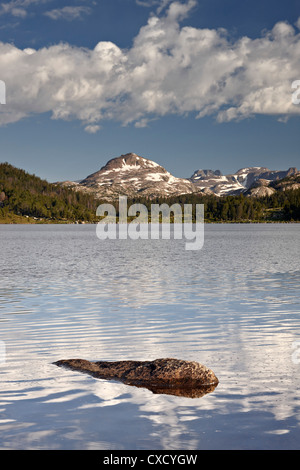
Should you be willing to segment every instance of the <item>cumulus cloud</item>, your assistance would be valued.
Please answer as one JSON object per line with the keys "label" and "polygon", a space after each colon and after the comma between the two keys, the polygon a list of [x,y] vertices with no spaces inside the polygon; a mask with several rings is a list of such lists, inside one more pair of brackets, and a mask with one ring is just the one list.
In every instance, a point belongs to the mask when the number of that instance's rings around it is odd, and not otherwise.
{"label": "cumulus cloud", "polygon": [[164,15],[151,15],[146,25],[141,28],[130,49],[123,50],[111,42],[99,42],[94,49],[75,47],[68,44],[59,44],[35,50],[31,49],[21,50],[10,44],[0,43],[0,62],[1,78],[6,84],[6,105],[0,108],[0,124],[12,123],[35,113],[50,113],[53,119],[80,120],[88,133],[97,132],[103,120],[117,120],[123,125],[133,124],[137,127],[144,127],[152,120],[171,114],[184,115],[191,113],[197,118],[213,115],[220,122],[243,119],[261,114],[275,116],[282,121],[293,115],[300,115],[300,107],[292,103],[291,83],[300,77],[300,31],[285,21],[274,25],[273,29],[254,39],[243,37],[233,41],[224,29],[202,29],[186,26],[181,28],[180,21],[195,6],[195,1],[191,0],[185,3],[169,2]]}

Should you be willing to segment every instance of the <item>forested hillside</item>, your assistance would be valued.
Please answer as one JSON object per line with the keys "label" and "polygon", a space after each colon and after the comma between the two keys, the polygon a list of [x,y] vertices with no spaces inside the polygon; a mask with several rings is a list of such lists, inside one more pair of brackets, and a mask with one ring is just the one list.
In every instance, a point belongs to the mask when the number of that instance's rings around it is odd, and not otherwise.
{"label": "forested hillside", "polygon": [[0,221],[8,221],[11,219],[22,222],[21,218],[38,219],[45,221],[68,221],[72,222],[79,221],[94,221],[96,210],[98,204],[92,196],[63,187],[57,184],[52,184],[13,166],[7,163],[2,163],[0,166]]}
{"label": "forested hillside", "polygon": [[[0,223],[17,222],[17,223],[28,222],[60,223],[65,222],[97,222],[96,210],[101,201],[95,199],[93,195],[71,189],[59,184],[52,184],[13,166],[3,162],[0,166]],[[170,206],[175,203],[190,204],[195,208],[196,204],[205,204],[205,222],[253,222],[276,221],[300,221],[300,189],[284,190],[279,190],[269,196],[261,197],[250,197],[243,195],[218,197],[214,195],[206,195],[202,193],[197,193],[167,198],[158,197],[150,199],[146,197],[138,197],[128,200],[128,206],[137,202],[145,204],[151,214],[151,204],[159,204],[166,203]],[[115,205],[118,213],[118,204],[116,200]],[[277,181],[275,186],[281,187]]]}
{"label": "forested hillside", "polygon": [[169,198],[156,198],[151,200],[144,198],[133,199],[128,201],[128,205],[137,202],[144,203],[150,212],[152,203],[157,203],[161,204],[164,203],[171,205],[175,203],[179,203],[183,206],[185,204],[192,204],[194,210],[196,204],[204,204],[204,214],[206,222],[254,222],[277,221],[300,221],[300,189],[295,190],[277,191],[272,195],[259,198],[253,197],[248,197],[242,194],[235,196],[228,196],[218,197],[214,195],[192,194]]}

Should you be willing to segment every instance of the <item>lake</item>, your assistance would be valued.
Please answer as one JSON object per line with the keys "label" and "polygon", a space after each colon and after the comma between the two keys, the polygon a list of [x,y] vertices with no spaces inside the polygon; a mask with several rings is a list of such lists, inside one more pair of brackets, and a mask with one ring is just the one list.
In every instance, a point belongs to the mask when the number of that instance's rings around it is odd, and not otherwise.
{"label": "lake", "polygon": [[[300,224],[215,224],[205,226],[204,247],[197,251],[184,250],[184,240],[98,240],[95,225],[0,225],[1,259],[0,312],[0,449],[88,450],[93,449],[117,450],[286,449],[298,449],[300,439],[300,266]],[[200,362],[213,370],[220,382],[213,392],[198,399],[153,393],[146,389],[133,387],[114,381],[107,381],[56,366],[52,363],[60,359],[77,358],[92,360],[150,360],[164,357],[172,357]]]}

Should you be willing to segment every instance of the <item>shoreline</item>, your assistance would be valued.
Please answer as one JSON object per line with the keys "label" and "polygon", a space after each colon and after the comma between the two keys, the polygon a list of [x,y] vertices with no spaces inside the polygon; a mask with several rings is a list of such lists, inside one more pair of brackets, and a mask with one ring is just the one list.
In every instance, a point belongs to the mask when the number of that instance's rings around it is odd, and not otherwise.
{"label": "shoreline", "polygon": [[[96,225],[100,222],[80,221],[75,222],[71,221],[61,221],[57,220],[53,221],[35,220],[24,220],[4,221],[0,219],[0,225]],[[299,224],[300,221],[287,221],[281,220],[249,221],[251,220],[243,221],[222,221],[224,220],[216,221],[211,221],[205,220],[204,223],[205,225],[220,224],[229,224],[243,225],[250,224],[248,225],[259,224]],[[126,222],[129,224],[135,221],[134,220]],[[175,223],[171,220],[170,223],[172,225]],[[151,225],[151,221],[147,223]],[[163,224],[160,221],[159,225]],[[119,224],[118,220],[116,224]],[[197,222],[193,222],[194,225]]]}

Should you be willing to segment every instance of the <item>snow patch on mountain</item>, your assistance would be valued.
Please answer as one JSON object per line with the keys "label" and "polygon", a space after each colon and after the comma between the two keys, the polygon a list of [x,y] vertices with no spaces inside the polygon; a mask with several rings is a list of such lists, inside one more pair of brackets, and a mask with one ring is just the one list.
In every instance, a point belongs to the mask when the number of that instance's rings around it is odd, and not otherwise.
{"label": "snow patch on mountain", "polygon": [[[100,198],[107,199],[115,199],[121,195],[132,197],[143,196],[151,198],[155,197],[174,196],[193,193],[212,194],[219,196],[234,195],[243,193],[256,195],[271,194],[273,190],[265,190],[270,183],[283,178],[299,174],[297,168],[290,168],[286,170],[271,170],[265,167],[245,167],[232,174],[223,175],[220,170],[200,169],[195,171],[191,177],[187,179],[175,177],[159,164],[134,153],[128,153],[116,158],[111,159],[98,171],[88,176],[80,182],[65,182],[61,184],[80,190],[91,193]],[[250,188],[263,186],[263,188],[250,192]],[[294,185],[299,183],[295,180]]]}
{"label": "snow patch on mountain", "polygon": [[152,197],[167,195],[177,195],[195,192],[199,191],[189,179],[177,178],[172,175],[164,168],[157,163],[133,153],[128,153],[119,157],[109,160],[106,165],[80,182],[80,186],[100,197],[108,199],[115,198],[119,195],[125,195],[129,197],[141,196]]}
{"label": "snow patch on mountain", "polygon": [[218,196],[239,194],[245,192],[255,184],[258,180],[263,179],[268,183],[297,173],[299,171],[295,168],[290,168],[287,170],[271,170],[265,167],[248,167],[239,169],[236,173],[222,176],[219,170],[214,171],[212,170],[198,170],[192,175],[191,180],[202,192],[204,189],[209,190],[214,194]]}

